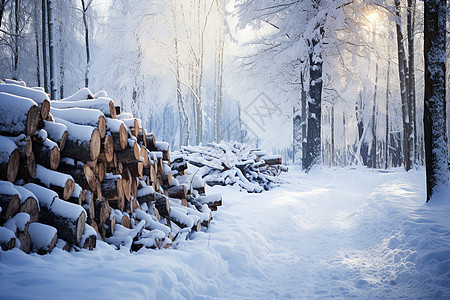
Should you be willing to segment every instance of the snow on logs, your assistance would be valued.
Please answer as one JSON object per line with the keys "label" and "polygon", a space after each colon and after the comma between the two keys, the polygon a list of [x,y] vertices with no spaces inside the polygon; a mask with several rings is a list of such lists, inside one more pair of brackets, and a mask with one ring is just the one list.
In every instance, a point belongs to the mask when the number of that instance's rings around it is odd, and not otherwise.
{"label": "snow on logs", "polygon": [[94,249],[98,238],[120,248],[125,246],[134,252],[142,248],[169,248],[175,238],[177,243],[189,237],[190,232],[197,231],[208,227],[212,218],[207,204],[197,198],[204,193],[204,179],[195,178],[193,185],[173,177],[186,174],[188,165],[183,156],[175,156],[172,165],[168,143],[156,141],[154,134],[145,132],[141,121],[129,113],[121,113],[104,91],[93,95],[86,87],[73,95],[57,101],[50,101],[43,89],[27,88],[24,83],[9,80],[7,84],[0,83],[0,164],[2,171],[0,181],[0,246],[5,250],[16,247],[25,252],[50,253],[55,247],[67,250]]}
{"label": "snow on logs", "polygon": [[57,230],[59,237],[70,243],[79,243],[84,230],[86,219],[86,211],[79,205],[64,201],[58,198],[58,194],[51,190],[41,186],[32,183],[28,183],[24,187],[32,192],[38,199],[40,207],[39,220],[42,223],[55,227]]}
{"label": "snow on logs", "polygon": [[60,118],[55,118],[55,121],[62,124],[66,126],[68,130],[66,145],[62,154],[65,156],[73,158],[80,161],[95,161],[98,157],[100,153],[101,147],[101,140],[100,135],[98,129],[91,126],[75,124]]}
{"label": "snow on logs", "polygon": [[76,107],[72,108],[62,109],[52,108],[51,113],[53,117],[59,118],[71,122],[75,124],[92,126],[98,129],[101,138],[104,138],[106,133],[106,122],[104,114],[100,111],[96,109],[79,108]]}
{"label": "snow on logs", "polygon": [[36,103],[32,99],[6,93],[0,92],[0,133],[4,135],[15,136],[25,133],[27,136],[31,136],[36,130],[38,126],[40,112]]}
{"label": "snow on logs", "polygon": [[0,92],[21,97],[27,98],[33,100],[38,106],[39,112],[42,119],[46,119],[49,114],[50,110],[50,104],[48,94],[42,91],[27,87],[14,84],[0,84]]}
{"label": "snow on logs", "polygon": [[[211,143],[205,146],[186,146],[179,152],[172,154],[172,159],[171,168],[174,175],[180,182],[184,183],[201,194],[204,192],[199,181],[194,177],[201,177],[207,185],[236,185],[248,192],[261,192],[269,189],[277,185],[277,177],[281,171],[287,172],[288,168],[282,165],[282,158],[278,155],[267,155],[267,153],[258,149],[250,149],[245,145],[237,143]],[[197,176],[184,175],[187,167],[188,162],[196,172],[198,170]],[[222,201],[207,201],[210,208],[215,210]]]}
{"label": "snow on logs", "polygon": [[89,100],[67,101],[51,101],[50,104],[51,108],[65,109],[70,108],[80,108],[95,109],[100,111],[107,117],[115,119],[116,117],[116,112],[113,100],[109,98],[99,97],[100,98]]}
{"label": "snow on logs", "polygon": [[11,182],[15,181],[19,169],[20,161],[20,157],[19,150],[16,144],[11,140],[5,137],[0,136],[0,179],[7,180]]}

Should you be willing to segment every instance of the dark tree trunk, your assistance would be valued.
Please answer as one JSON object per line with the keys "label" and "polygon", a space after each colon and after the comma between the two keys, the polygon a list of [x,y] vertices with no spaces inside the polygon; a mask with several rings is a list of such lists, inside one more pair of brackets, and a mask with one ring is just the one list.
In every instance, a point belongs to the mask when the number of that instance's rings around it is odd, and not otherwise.
{"label": "dark tree trunk", "polygon": [[41,82],[40,65],[40,54],[39,41],[38,30],[39,26],[38,19],[38,4],[35,3],[34,12],[34,23],[35,27],[34,29],[35,33],[36,53],[36,63],[37,61],[36,67],[36,71],[37,85],[40,86],[41,86]]}
{"label": "dark tree trunk", "polygon": [[308,104],[308,117],[307,140],[306,159],[304,169],[308,171],[315,165],[320,164],[321,160],[321,100],[323,80],[322,77],[322,64],[323,64],[321,51],[322,41],[324,34],[324,24],[318,24],[318,29],[319,33],[317,37],[313,38],[310,42],[310,51],[309,55],[310,63],[310,81],[309,94],[310,98]]}
{"label": "dark tree trunk", "polygon": [[4,11],[5,11],[5,7],[8,1],[9,0],[1,0],[0,3],[0,29],[1,27],[2,19]]}
{"label": "dark tree trunk", "polygon": [[305,166],[308,164],[306,163],[307,157],[307,105],[307,96],[306,91],[304,87],[304,73],[301,73],[301,82],[302,86],[301,99],[301,123],[302,121],[301,128],[302,158],[302,170],[306,170]]}
{"label": "dark tree trunk", "polygon": [[416,164],[418,160],[418,151],[419,151],[417,139],[416,112],[416,106],[415,83],[415,65],[414,58],[415,60],[414,49],[414,20],[415,16],[416,0],[408,0],[407,23],[408,54],[408,63],[409,81],[408,100],[409,118],[411,126],[411,136],[410,143],[412,143],[411,148],[413,152],[411,155],[413,156],[411,159],[414,164]]}
{"label": "dark tree trunk", "polygon": [[46,0],[42,0],[42,51],[43,67],[44,85],[45,91],[49,92],[48,79],[48,72],[47,51],[47,11],[46,4],[47,6]]}
{"label": "dark tree trunk", "polygon": [[408,101],[409,89],[409,77],[408,66],[407,62],[406,55],[403,43],[403,36],[401,26],[400,4],[400,0],[395,0],[396,14],[396,30],[397,36],[398,58],[399,73],[402,108],[403,132],[403,140],[404,138],[403,147],[403,151],[405,167],[406,172],[410,170],[412,166],[411,158],[412,154],[411,148],[413,148],[413,141],[411,141],[411,122],[410,118]]}
{"label": "dark tree trunk", "polygon": [[14,40],[14,58],[13,75],[14,79],[18,80],[18,74],[19,54],[19,39],[20,29],[19,25],[20,18],[19,20],[20,10],[20,2],[19,0],[15,0],[14,11],[14,20],[15,24],[14,33],[15,33]]}
{"label": "dark tree trunk", "polygon": [[389,135],[390,137],[389,131],[390,133],[389,122],[389,103],[390,83],[390,57],[388,60],[387,70],[386,83],[386,94],[385,125],[385,169],[388,169],[389,165],[389,157],[390,149],[389,151],[390,146]]}
{"label": "dark tree trunk", "polygon": [[86,61],[85,80],[85,87],[88,87],[89,81],[89,77],[90,61],[90,57],[89,38],[89,33],[88,29],[87,16],[86,14],[88,9],[91,2],[86,6],[84,0],[81,0],[82,5],[83,17],[83,22],[85,29],[85,39],[86,57]]}
{"label": "dark tree trunk", "polygon": [[425,148],[427,191],[427,202],[437,192],[448,186],[448,156],[446,130],[446,80],[445,76],[446,72],[446,0],[425,0],[424,31],[425,84],[424,111],[424,126]]}
{"label": "dark tree trunk", "polygon": [[377,101],[376,103],[378,84],[378,63],[376,63],[375,80],[373,99],[372,108],[372,120],[371,124],[372,128],[372,141],[370,157],[370,167],[375,168],[377,168],[377,144],[376,127],[377,117],[376,119],[377,111]]}
{"label": "dark tree trunk", "polygon": [[56,73],[55,68],[56,64],[55,61],[56,57],[55,50],[54,27],[53,8],[53,4],[54,6],[53,0],[47,0],[47,10],[48,32],[49,52],[49,56],[50,78],[50,91],[51,99],[53,100],[57,98],[56,91],[57,93],[56,82]]}

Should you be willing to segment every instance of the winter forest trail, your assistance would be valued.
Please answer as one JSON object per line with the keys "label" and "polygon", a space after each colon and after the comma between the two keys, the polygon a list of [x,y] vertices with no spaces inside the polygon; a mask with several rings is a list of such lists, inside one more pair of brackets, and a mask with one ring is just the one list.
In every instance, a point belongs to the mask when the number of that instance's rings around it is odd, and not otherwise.
{"label": "winter forest trail", "polygon": [[[450,282],[448,265],[450,258],[449,254],[444,254],[440,279],[434,279],[435,274],[422,275],[419,264],[420,250],[427,253],[427,249],[414,249],[408,240],[410,234],[417,234],[415,242],[431,237],[421,236],[431,220],[423,218],[428,208],[423,204],[424,195],[423,172],[402,173],[383,173],[373,172],[317,170],[308,175],[298,172],[291,173],[286,179],[289,183],[262,195],[248,194],[241,202],[228,199],[217,225],[223,220],[231,220],[235,214],[244,217],[236,218],[236,227],[245,229],[236,233],[234,237],[223,237],[224,241],[235,238],[236,254],[241,259],[230,265],[230,272],[236,275],[222,289],[224,298],[264,298],[269,299],[296,298],[357,298],[440,297],[447,293]],[[211,247],[220,250],[220,236],[212,230]],[[439,225],[444,236],[438,236],[438,243],[445,242],[450,223],[446,221],[446,230]],[[411,231],[404,236],[405,227],[411,222],[416,226],[417,232]],[[421,216],[422,220],[407,221],[411,212]],[[246,256],[249,251],[252,255]]]}
{"label": "winter forest trail", "polygon": [[259,194],[242,193],[229,187],[210,187],[207,193],[223,193],[224,205],[218,210],[208,231],[191,234],[190,240],[178,245],[176,250],[170,249],[161,251],[145,250],[130,254],[127,249],[115,250],[105,243],[99,243],[94,251],[67,252],[57,249],[48,256],[25,255],[18,249],[0,253],[0,299],[114,299],[131,297],[141,299],[304,299],[352,298],[365,299],[428,298],[450,298],[450,204],[425,205],[424,170],[405,172],[401,170],[386,172],[372,171],[364,168],[336,170],[321,168],[305,174],[295,169],[281,176],[285,183],[270,191]]}

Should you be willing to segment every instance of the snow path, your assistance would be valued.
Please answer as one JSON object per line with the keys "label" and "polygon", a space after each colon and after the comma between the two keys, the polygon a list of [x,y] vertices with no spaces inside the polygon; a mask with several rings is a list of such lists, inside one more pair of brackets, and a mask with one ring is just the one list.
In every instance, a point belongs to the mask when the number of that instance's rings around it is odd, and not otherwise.
{"label": "snow path", "polygon": [[[133,297],[140,299],[293,299],[336,298],[384,299],[407,298],[445,298],[450,296],[450,204],[424,205],[424,171],[382,173],[365,169],[341,170],[317,169],[307,175],[295,170],[283,175],[287,183],[271,191],[260,194],[241,193],[228,187],[216,187],[208,189],[207,193],[224,193],[224,206],[219,209],[208,232],[197,233],[177,250],[156,251],[146,250],[130,254],[126,250],[115,251],[102,242],[94,252],[85,251],[70,253],[57,250],[47,256],[26,255],[17,250],[0,253],[0,298],[11,299],[85,298],[94,299]],[[449,200],[450,194],[445,194],[442,200]]]}

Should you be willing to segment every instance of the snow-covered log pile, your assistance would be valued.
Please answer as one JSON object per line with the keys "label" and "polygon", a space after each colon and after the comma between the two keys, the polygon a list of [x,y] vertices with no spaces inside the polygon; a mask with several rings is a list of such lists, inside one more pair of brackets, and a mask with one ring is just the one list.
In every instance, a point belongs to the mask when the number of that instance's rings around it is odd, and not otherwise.
{"label": "snow-covered log pile", "polygon": [[190,233],[209,226],[212,216],[206,197],[222,202],[220,195],[205,196],[203,191],[188,189],[172,176],[168,143],[156,142],[153,133],[146,133],[139,120],[129,113],[121,113],[121,109],[102,91],[94,95],[86,88],[65,99],[53,100],[40,88],[30,88],[21,82],[8,80],[8,84],[0,81],[0,188],[0,246],[4,251],[16,247],[26,252],[49,253],[56,247],[64,249],[94,249],[99,239],[117,247],[126,247],[134,251],[144,248],[167,248],[189,237]]}
{"label": "snow-covered log pile", "polygon": [[[277,177],[282,171],[287,172],[289,167],[282,165],[282,156],[270,155],[260,149],[253,149],[244,144],[236,143],[220,142],[222,143],[210,143],[205,146],[185,146],[178,152],[171,153],[171,170],[177,180],[188,187],[195,194],[200,194],[204,193],[204,184],[212,185],[231,185],[236,186],[249,192],[261,192],[269,189],[278,184]],[[215,207],[214,201],[211,201],[210,207]],[[208,201],[200,196],[201,201]]]}

